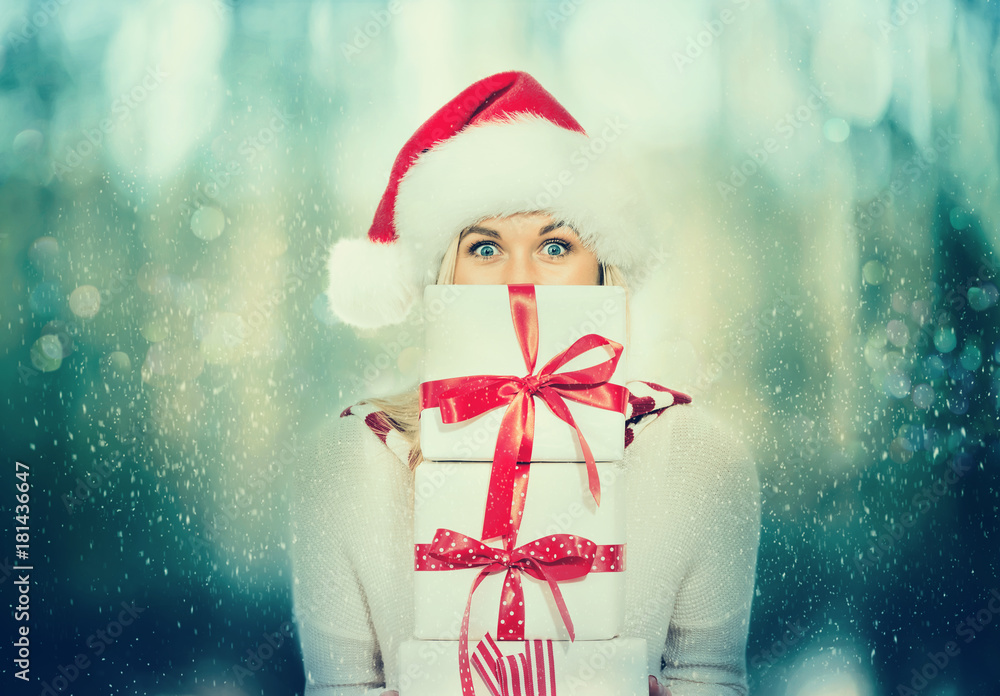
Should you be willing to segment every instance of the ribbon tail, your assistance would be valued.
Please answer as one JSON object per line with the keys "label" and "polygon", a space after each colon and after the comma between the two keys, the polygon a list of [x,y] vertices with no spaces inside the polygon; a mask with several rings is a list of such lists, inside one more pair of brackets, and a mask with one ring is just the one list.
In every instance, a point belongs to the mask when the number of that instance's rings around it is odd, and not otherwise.
{"label": "ribbon tail", "polygon": [[512,530],[511,515],[513,499],[513,488],[512,483],[513,471],[516,466],[513,456],[495,455],[488,492],[481,539],[486,540],[509,535]]}
{"label": "ribbon tail", "polygon": [[477,646],[476,650],[471,659],[475,668],[493,696],[503,696],[502,688],[500,683],[498,665],[503,656],[492,637],[487,633]]}
{"label": "ribbon tail", "polygon": [[524,640],[524,621],[523,590],[520,570],[514,566],[508,569],[501,594],[500,609],[498,616],[497,635],[501,640]]}
{"label": "ribbon tail", "polygon": [[546,575],[545,578],[551,590],[561,617],[569,635],[571,641],[575,641],[575,631],[570,614],[557,583]]}
{"label": "ribbon tail", "polygon": [[525,400],[531,398],[521,394],[513,401],[503,417],[495,450],[489,485],[481,539],[486,540],[507,535],[511,532],[513,526],[512,521],[513,492],[517,455],[520,449],[520,438],[524,432],[516,426],[523,424]]}
{"label": "ribbon tail", "polygon": [[577,424],[573,421],[573,425],[576,431],[584,454],[587,470],[589,488],[598,507],[600,506],[601,491],[600,488],[600,482],[595,459],[589,446],[582,432]]}
{"label": "ribbon tail", "polygon": [[524,692],[525,696],[535,696],[534,686],[535,672],[535,668],[532,657],[532,646],[536,641],[531,641],[525,647],[525,651],[519,655],[520,659],[523,681],[525,688]]}
{"label": "ribbon tail", "polygon": [[535,571],[531,573],[534,577],[545,580],[549,587],[563,622],[571,641],[575,641],[575,629],[567,606],[558,585],[557,581],[550,576],[543,565],[532,558],[530,562]]}
{"label": "ribbon tail", "polygon": [[534,398],[530,396],[522,397],[524,402],[519,424],[520,426],[521,440],[516,461],[519,462],[530,462],[532,457],[535,415],[535,411]]}
{"label": "ribbon tail", "polygon": [[556,696],[556,676],[553,643],[551,640],[546,640],[546,651],[548,670],[548,675],[550,682],[550,688],[549,692],[550,696]]}
{"label": "ribbon tail", "polygon": [[484,568],[477,577],[470,590],[461,628],[459,640],[459,657],[460,677],[463,696],[475,696],[474,686],[472,680],[470,659],[468,647],[468,635],[472,598],[479,585],[488,574],[488,568]]}

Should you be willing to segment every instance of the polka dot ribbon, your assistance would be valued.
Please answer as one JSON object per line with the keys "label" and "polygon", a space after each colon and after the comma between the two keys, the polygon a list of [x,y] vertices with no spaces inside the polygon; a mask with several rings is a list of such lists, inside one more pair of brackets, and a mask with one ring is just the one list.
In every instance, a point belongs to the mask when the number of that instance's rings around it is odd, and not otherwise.
{"label": "polka dot ribbon", "polygon": [[[512,530],[510,519],[516,462],[530,462],[534,428],[534,397],[540,398],[554,414],[575,430],[583,452],[588,474],[588,485],[596,503],[600,505],[600,485],[594,457],[564,398],[598,408],[625,413],[628,403],[628,391],[624,386],[608,383],[614,373],[623,351],[622,345],[596,334],[587,334],[551,359],[536,373],[539,331],[535,290],[533,285],[508,285],[508,290],[514,328],[528,373],[526,377],[493,375],[466,376],[425,382],[420,385],[420,409],[440,408],[442,421],[447,424],[465,421],[497,408],[506,407],[501,423],[494,454],[482,538],[491,539],[509,534]],[[560,373],[558,369],[571,360],[596,348],[610,348],[612,357],[588,368]]]}
{"label": "polka dot ribbon", "polygon": [[578,535],[560,534],[546,536],[515,548],[494,548],[456,531],[438,528],[431,544],[415,544],[415,571],[438,571],[480,567],[480,571],[470,589],[459,639],[460,672],[464,696],[474,696],[468,649],[468,632],[472,598],[480,583],[490,574],[506,571],[498,619],[497,633],[500,640],[523,640],[525,616],[521,572],[547,583],[571,640],[575,640],[575,632],[569,612],[558,586],[559,582],[585,577],[589,572],[619,572],[623,570],[624,545],[598,545]]}

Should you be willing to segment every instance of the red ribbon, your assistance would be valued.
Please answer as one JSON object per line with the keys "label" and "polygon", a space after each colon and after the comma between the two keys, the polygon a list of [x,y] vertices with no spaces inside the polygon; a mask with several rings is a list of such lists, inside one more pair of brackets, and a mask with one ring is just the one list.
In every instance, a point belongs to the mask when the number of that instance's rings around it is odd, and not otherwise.
{"label": "red ribbon", "polygon": [[513,549],[489,547],[482,542],[452,530],[438,529],[431,544],[415,544],[415,570],[420,571],[482,567],[471,587],[462,623],[459,641],[460,672],[465,696],[473,696],[468,648],[468,635],[472,598],[479,585],[488,575],[506,570],[497,631],[501,640],[524,640],[524,610],[520,572],[547,582],[571,640],[575,640],[575,632],[569,612],[558,586],[559,582],[585,577],[589,572],[618,572],[623,570],[624,545],[598,545],[578,535],[559,534],[547,536]]}
{"label": "red ribbon", "polygon": [[[629,393],[624,386],[607,383],[614,373],[623,351],[623,345],[596,334],[585,335],[550,360],[536,373],[538,341],[538,319],[534,285],[508,285],[508,290],[514,328],[528,372],[527,376],[482,375],[451,378],[421,383],[421,409],[439,407],[444,424],[465,421],[497,408],[506,406],[495,448],[482,534],[483,540],[508,535],[514,529],[511,514],[516,462],[530,462],[533,442],[534,416],[534,397],[538,396],[556,416],[574,428],[582,448],[587,467],[589,487],[596,503],[600,505],[600,483],[593,455],[582,432],[570,413],[564,399],[611,411],[625,412]],[[613,357],[588,368],[561,373],[556,371],[575,357],[599,347],[610,347]]]}
{"label": "red ribbon", "polygon": [[492,637],[487,633],[477,646],[471,658],[474,666],[493,696],[556,696],[556,677],[553,644],[552,640],[533,640],[526,642],[524,651],[513,655],[504,655]]}

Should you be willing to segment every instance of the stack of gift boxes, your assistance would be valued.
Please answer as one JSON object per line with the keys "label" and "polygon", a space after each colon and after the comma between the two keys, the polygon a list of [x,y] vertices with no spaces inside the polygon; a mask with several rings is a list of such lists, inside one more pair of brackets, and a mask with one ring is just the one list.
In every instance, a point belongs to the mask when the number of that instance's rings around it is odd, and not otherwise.
{"label": "stack of gift boxes", "polygon": [[421,446],[424,460],[415,470],[414,533],[415,639],[402,644],[398,656],[401,696],[570,696],[643,696],[648,692],[645,640],[621,637],[624,622],[625,538],[624,416],[626,404],[624,349],[626,334],[624,290],[611,286],[511,286],[429,286],[424,297],[428,312],[421,398]]}

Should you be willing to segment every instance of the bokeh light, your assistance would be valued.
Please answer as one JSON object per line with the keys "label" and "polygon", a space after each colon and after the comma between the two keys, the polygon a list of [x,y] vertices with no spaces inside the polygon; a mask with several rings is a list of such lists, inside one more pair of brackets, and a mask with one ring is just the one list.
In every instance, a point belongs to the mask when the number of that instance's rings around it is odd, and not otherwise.
{"label": "bokeh light", "polygon": [[74,315],[81,318],[88,319],[92,318],[97,314],[100,309],[101,303],[101,298],[99,289],[92,285],[81,285],[74,289],[69,296],[69,306]]}

